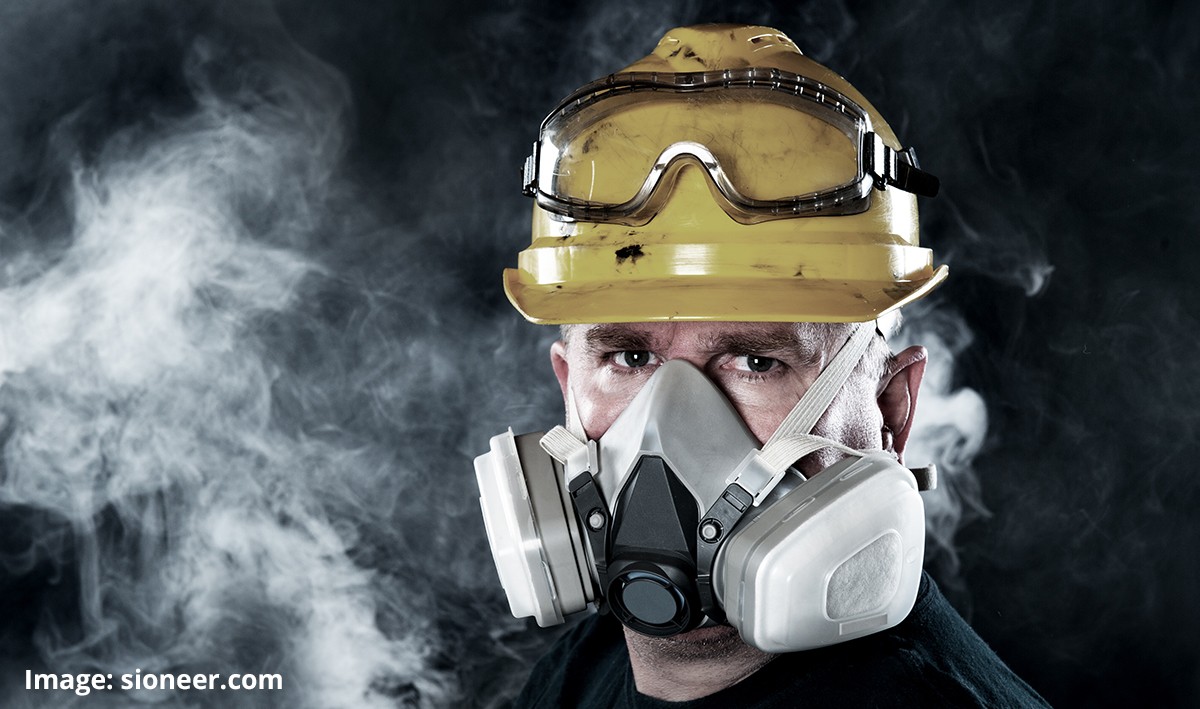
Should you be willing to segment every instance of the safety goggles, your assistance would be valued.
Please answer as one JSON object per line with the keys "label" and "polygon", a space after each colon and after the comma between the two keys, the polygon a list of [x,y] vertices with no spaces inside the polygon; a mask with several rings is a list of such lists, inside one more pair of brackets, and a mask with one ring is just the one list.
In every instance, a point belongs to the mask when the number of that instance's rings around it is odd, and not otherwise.
{"label": "safety goggles", "polygon": [[849,97],[809,78],[776,69],[748,68],[710,72],[664,73],[635,72],[612,75],[582,87],[560,103],[542,123],[540,136],[524,166],[524,193],[549,212],[580,221],[645,225],[664,207],[675,179],[686,164],[699,164],[710,177],[725,211],[742,224],[792,217],[856,214],[869,209],[872,188],[882,190],[889,185],[920,195],[936,196],[938,178],[920,169],[913,149],[894,151],[874,132],[869,114]]}

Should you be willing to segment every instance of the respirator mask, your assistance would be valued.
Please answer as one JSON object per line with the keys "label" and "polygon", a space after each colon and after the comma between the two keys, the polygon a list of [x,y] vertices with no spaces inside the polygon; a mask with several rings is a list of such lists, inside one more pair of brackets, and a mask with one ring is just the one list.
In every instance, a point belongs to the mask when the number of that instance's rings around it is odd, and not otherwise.
{"label": "respirator mask", "polygon": [[[862,452],[809,433],[862,357],[876,330],[860,325],[762,448],[724,395],[702,372],[682,360],[663,363],[599,441],[586,439],[571,401],[567,428],[517,436],[510,431],[492,438],[489,452],[474,459],[481,504],[496,567],[515,617],[533,616],[541,627],[553,625],[594,602],[638,633],[663,637],[722,622],[735,626],[746,643],[767,652],[790,652],[835,644],[893,627],[912,609],[920,581],[924,542],[924,513],[919,491],[934,487],[933,468],[909,471],[885,451]],[[807,480],[791,465],[805,456],[830,446],[850,456]]]}

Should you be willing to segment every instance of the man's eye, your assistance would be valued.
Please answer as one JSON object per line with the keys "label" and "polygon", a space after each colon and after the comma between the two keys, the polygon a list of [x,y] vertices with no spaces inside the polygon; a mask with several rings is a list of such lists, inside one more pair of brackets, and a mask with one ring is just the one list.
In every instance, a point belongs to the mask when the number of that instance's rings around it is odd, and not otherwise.
{"label": "man's eye", "polygon": [[656,362],[657,358],[651,352],[643,350],[625,351],[617,352],[611,355],[612,360],[617,367],[624,368],[639,368],[647,366]]}
{"label": "man's eye", "polygon": [[755,355],[745,355],[734,358],[734,365],[736,369],[757,373],[763,373],[771,370],[779,363],[777,359]]}

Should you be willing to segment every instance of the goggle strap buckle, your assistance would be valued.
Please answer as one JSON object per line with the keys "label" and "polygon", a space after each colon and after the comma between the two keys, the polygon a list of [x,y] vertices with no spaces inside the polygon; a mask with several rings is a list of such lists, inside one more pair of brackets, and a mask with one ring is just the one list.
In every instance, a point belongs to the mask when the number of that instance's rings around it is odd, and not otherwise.
{"label": "goggle strap buckle", "polygon": [[884,190],[887,185],[893,183],[897,171],[895,165],[896,159],[894,153],[875,132],[867,132],[863,137],[862,154],[865,162],[864,171],[873,178],[873,186],[880,191]]}
{"label": "goggle strap buckle", "polygon": [[536,193],[537,173],[537,165],[540,145],[540,141],[534,143],[531,154],[525,158],[522,170],[522,191],[525,196],[533,197]]}
{"label": "goggle strap buckle", "polygon": [[925,197],[935,197],[939,191],[940,183],[937,177],[920,169],[915,150],[911,147],[902,151],[895,151],[888,147],[876,133],[870,131],[864,135],[862,153],[864,157],[864,171],[873,178],[873,187],[882,191],[888,185],[892,185],[902,190]]}

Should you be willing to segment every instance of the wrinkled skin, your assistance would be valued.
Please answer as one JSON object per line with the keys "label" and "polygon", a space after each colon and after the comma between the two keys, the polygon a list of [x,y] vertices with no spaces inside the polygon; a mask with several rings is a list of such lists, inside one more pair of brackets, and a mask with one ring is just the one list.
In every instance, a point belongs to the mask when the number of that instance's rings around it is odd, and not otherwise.
{"label": "wrinkled skin", "polygon": [[[840,347],[850,332],[847,325],[808,323],[677,322],[571,326],[565,339],[551,346],[551,361],[565,398],[570,386],[587,436],[599,440],[663,361],[685,360],[704,372],[725,394],[761,445],[769,438]],[[812,431],[858,449],[883,449],[893,452],[902,462],[927,356],[924,347],[911,347],[889,358],[881,339],[870,348],[861,363]],[[680,701],[706,696],[738,682],[770,661],[771,656],[743,643],[732,626],[704,628],[668,638],[650,637],[625,629],[636,684],[640,692],[663,700]],[[842,456],[829,448],[800,460],[800,470],[810,478]]]}

